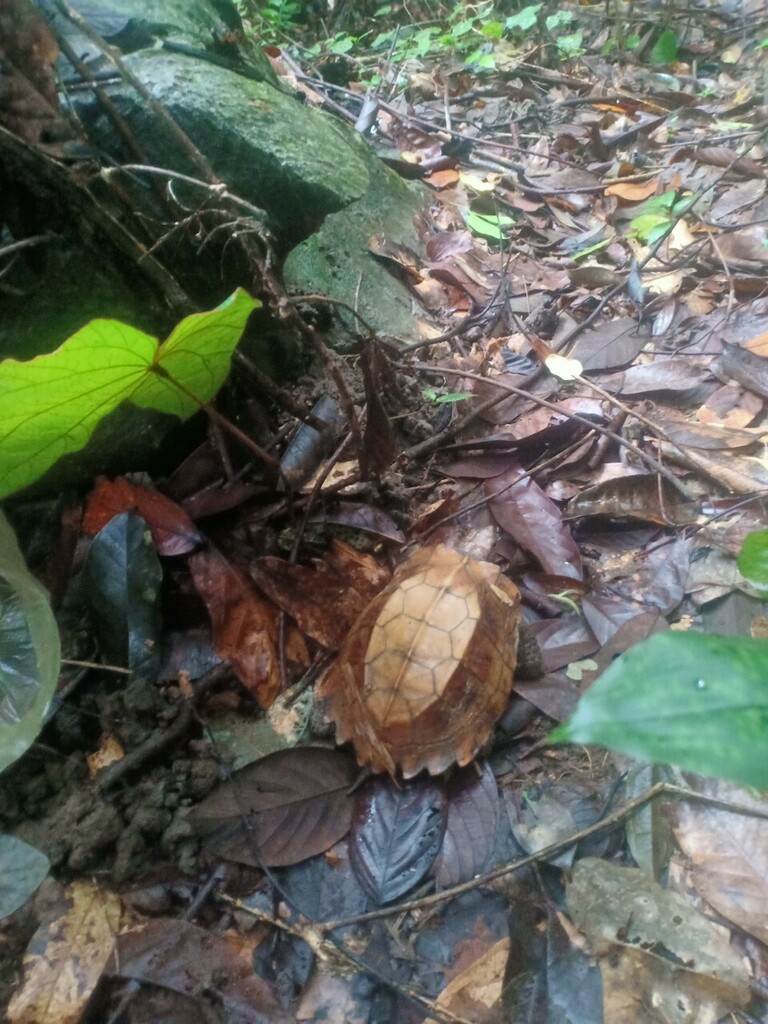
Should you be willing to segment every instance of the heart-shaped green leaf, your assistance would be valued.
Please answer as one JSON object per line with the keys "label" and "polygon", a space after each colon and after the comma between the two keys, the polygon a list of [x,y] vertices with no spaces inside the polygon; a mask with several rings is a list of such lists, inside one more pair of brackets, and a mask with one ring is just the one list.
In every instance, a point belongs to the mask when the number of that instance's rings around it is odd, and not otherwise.
{"label": "heart-shaped green leaf", "polygon": [[83,449],[98,423],[123,401],[186,418],[215,396],[228,374],[231,356],[249,315],[260,304],[240,288],[217,309],[185,318],[161,346],[155,338],[119,321],[95,319],[65,341],[56,351],[25,362],[9,359],[0,363],[0,499],[32,483],[63,455]]}

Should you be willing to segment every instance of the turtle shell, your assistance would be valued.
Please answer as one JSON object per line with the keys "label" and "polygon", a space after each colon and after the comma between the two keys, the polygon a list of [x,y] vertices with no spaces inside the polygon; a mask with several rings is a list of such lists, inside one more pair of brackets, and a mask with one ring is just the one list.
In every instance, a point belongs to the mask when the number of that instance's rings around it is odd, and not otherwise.
{"label": "turtle shell", "polygon": [[394,775],[398,767],[406,779],[425,769],[436,775],[455,762],[463,766],[472,760],[504,710],[512,688],[520,615],[520,597],[517,588],[491,563],[476,560],[441,545],[419,549],[399,567],[390,583],[368,606],[354,624],[336,661],[319,685],[318,695],[325,703],[326,717],[336,725],[337,742],[352,741],[359,763]]}

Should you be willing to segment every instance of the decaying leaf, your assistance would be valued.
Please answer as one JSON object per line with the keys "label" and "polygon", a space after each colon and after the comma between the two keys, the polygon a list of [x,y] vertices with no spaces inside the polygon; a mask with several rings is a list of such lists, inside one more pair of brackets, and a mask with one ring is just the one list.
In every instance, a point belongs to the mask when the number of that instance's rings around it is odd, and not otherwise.
{"label": "decaying leaf", "polygon": [[[189,563],[196,589],[206,604],[211,620],[217,652],[222,659],[228,659],[241,682],[252,692],[262,707],[268,708],[279,691],[281,682],[277,651],[278,613],[274,605],[261,596],[244,570],[231,564],[214,550],[191,555]],[[286,643],[286,658],[305,668],[309,663],[309,656],[302,636],[294,629],[288,629]]]}
{"label": "decaying leaf", "polygon": [[[726,918],[765,943],[768,939],[768,890],[765,883],[768,872],[768,822],[763,818],[746,816],[702,804],[685,803],[675,810],[675,836],[691,867],[693,883],[707,902]],[[701,787],[705,793],[718,799],[743,806],[752,806],[756,811],[766,812],[766,801],[749,791],[720,780],[704,780]]]}
{"label": "decaying leaf", "polygon": [[533,554],[546,572],[580,580],[582,576],[581,554],[556,505],[520,466],[512,464],[505,472],[486,481],[484,487],[490,499],[489,507],[497,523],[522,547]]}
{"label": "decaying leaf", "polygon": [[390,581],[390,570],[372,557],[340,541],[336,541],[324,559],[318,560],[313,568],[295,564],[270,556],[258,559],[250,572],[261,590],[280,608],[295,620],[302,632],[330,650],[337,650],[345,640],[354,622],[369,602]]}
{"label": "decaying leaf", "polygon": [[[585,858],[577,862],[567,892],[568,907],[575,924],[586,935],[603,971],[606,1010],[614,998],[648,1006],[667,1004],[676,996],[682,1003],[672,1020],[696,1019],[714,1022],[724,1013],[746,1005],[750,998],[749,978],[741,957],[730,945],[728,935],[678,895],[665,890],[638,869],[625,867],[595,858]],[[613,1010],[611,1019],[630,1019]],[[630,974],[635,979],[632,985],[627,984]]]}
{"label": "decaying leaf", "polygon": [[76,882],[66,892],[67,907],[63,914],[41,924],[25,953],[22,985],[14,994],[7,1011],[9,1024],[77,1024],[111,956],[120,926],[122,913],[120,900],[117,896],[88,883]]}
{"label": "decaying leaf", "polygon": [[[501,999],[511,940],[505,938],[496,943],[484,954],[448,983],[436,1000],[436,1005],[477,1024],[495,1024],[500,1019]],[[423,1024],[438,1024],[430,1018]]]}
{"label": "decaying leaf", "polygon": [[124,512],[136,511],[148,525],[159,554],[166,556],[185,554],[197,547],[202,541],[202,537],[187,513],[166,496],[151,488],[131,483],[123,477],[111,481],[100,477],[89,497],[83,523],[83,530],[87,535],[94,536],[114,517]]}
{"label": "decaying leaf", "polygon": [[[207,930],[184,920],[160,918],[148,921],[120,936],[117,953],[112,969],[114,975],[144,983],[199,1002],[209,1018],[211,992],[215,992],[217,1007],[222,1007],[228,1019],[237,1020],[268,1021],[272,1024],[292,1024],[294,1017],[285,1012],[267,983],[253,973],[253,958],[257,943],[252,938],[230,931],[223,935],[212,934]],[[189,1004],[181,1003],[185,1013],[189,1015]]]}

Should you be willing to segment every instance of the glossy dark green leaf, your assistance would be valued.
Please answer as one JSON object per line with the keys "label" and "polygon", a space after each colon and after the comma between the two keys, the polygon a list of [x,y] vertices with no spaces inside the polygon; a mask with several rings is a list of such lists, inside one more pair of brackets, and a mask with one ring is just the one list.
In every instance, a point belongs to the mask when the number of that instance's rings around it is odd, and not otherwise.
{"label": "glossy dark green leaf", "polygon": [[582,698],[573,717],[550,734],[550,741],[600,744],[646,760],[672,763],[706,775],[730,779],[768,790],[768,643],[747,638],[670,631],[657,634],[620,656]]}
{"label": "glossy dark green leaf", "polygon": [[47,707],[57,684],[60,660],[60,643],[58,629],[45,590],[28,571],[14,534],[5,517],[0,512],[0,771],[20,757],[35,739],[42,725]]}
{"label": "glossy dark green leaf", "polygon": [[5,919],[26,903],[47,876],[50,866],[49,860],[41,851],[12,835],[0,835],[0,920]]}
{"label": "glossy dark green leaf", "polygon": [[88,554],[84,574],[88,602],[103,658],[111,664],[127,667],[135,674],[147,679],[155,679],[159,668],[159,593],[162,571],[146,521],[133,513],[123,513],[110,521],[95,537]]}

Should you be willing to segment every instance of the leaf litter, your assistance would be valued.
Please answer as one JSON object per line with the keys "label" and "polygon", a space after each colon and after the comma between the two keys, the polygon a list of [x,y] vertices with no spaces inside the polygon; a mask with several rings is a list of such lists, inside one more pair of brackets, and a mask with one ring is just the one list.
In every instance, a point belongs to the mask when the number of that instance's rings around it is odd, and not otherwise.
{"label": "leaf litter", "polygon": [[[360,60],[392,85],[376,109],[372,142],[398,152],[391,164],[431,187],[431,212],[408,247],[372,237],[370,250],[406,275],[427,319],[443,328],[420,352],[369,337],[347,383],[334,376],[343,412],[319,448],[301,441],[291,449],[280,488],[214,439],[171,478],[97,482],[81,530],[87,538],[130,515],[137,552],[147,530],[163,564],[163,636],[155,633],[154,575],[137,560],[105,588],[99,566],[85,577],[94,614],[113,601],[119,644],[99,635],[101,657],[134,670],[130,682],[74,682],[75,711],[54,719],[52,739],[62,747],[55,779],[28,756],[0,779],[4,827],[51,858],[54,874],[36,899],[39,925],[8,1011],[10,1021],[98,1019],[105,979],[114,1010],[126,979],[141,982],[133,1010],[158,1016],[157,992],[199,1007],[213,990],[226,1019],[315,1020],[439,1020],[710,1021],[742,1011],[765,965],[766,806],[755,792],[667,771],[704,800],[650,800],[624,820],[622,804],[653,792],[659,777],[615,754],[544,747],[541,739],[617,656],[648,637],[719,621],[724,631],[765,637],[766,612],[735,567],[740,535],[764,522],[764,400],[768,392],[764,158],[756,80],[760,50],[750,41],[734,65],[717,63],[734,32],[713,5],[692,10],[682,52],[666,59],[654,11],[637,4],[639,54],[662,65],[625,60],[607,24],[574,7],[570,28],[581,54],[533,43],[520,12],[482,36],[484,52],[468,62],[436,47],[429,26],[405,34],[397,76],[375,45]],[[411,546],[439,543],[497,563],[519,584],[527,619],[542,648],[544,676],[518,685],[492,747],[446,777],[358,780],[348,751],[334,749],[319,707],[296,746],[260,757],[232,749],[240,769],[228,778],[215,741],[217,716],[254,717],[309,690]],[[362,86],[351,67],[342,104],[321,66],[307,58],[287,74],[314,99],[357,114]],[[77,763],[113,735],[119,747],[137,754],[116,790],[104,773],[84,782]],[[26,56],[20,66],[23,135],[33,139],[33,112],[52,93],[43,62]],[[624,705],[630,725],[686,713],[685,695],[670,691],[662,707],[645,702],[640,671]],[[136,336],[142,356],[114,393],[146,389],[155,340]],[[173,629],[184,669],[160,688],[151,679]],[[193,669],[199,632],[232,672]],[[292,396],[311,410],[331,387],[330,377]],[[48,466],[31,437],[13,458],[17,475],[31,456]],[[495,22],[487,4],[466,18],[470,35]],[[70,653],[91,660],[94,633]],[[702,718],[701,764],[713,749]],[[768,1020],[759,991],[750,1018]],[[133,557],[118,535],[113,557]],[[696,80],[681,57],[702,62]],[[173,754],[155,739],[170,731]],[[712,719],[720,693],[707,691]]]}

